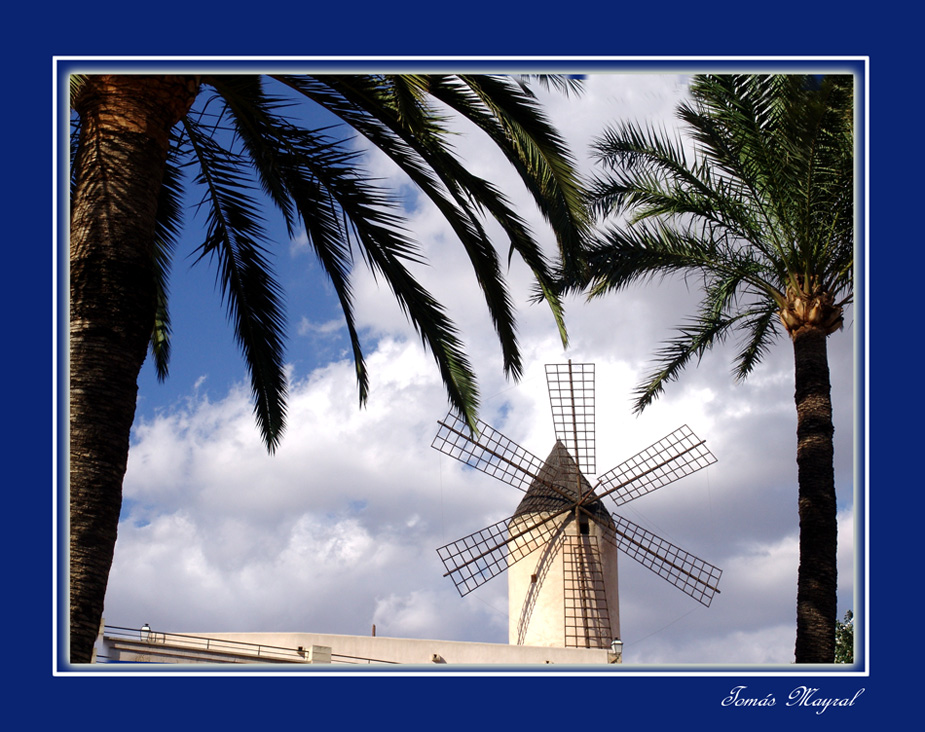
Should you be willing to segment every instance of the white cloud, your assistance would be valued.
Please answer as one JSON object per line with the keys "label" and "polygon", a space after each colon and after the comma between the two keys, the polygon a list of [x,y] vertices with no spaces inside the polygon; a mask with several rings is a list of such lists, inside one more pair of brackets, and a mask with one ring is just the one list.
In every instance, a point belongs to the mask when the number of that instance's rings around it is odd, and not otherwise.
{"label": "white cloud", "polygon": [[304,315],[299,321],[296,331],[300,336],[314,335],[317,336],[328,336],[337,333],[344,327],[344,323],[343,319],[334,319],[319,323],[311,320]]}

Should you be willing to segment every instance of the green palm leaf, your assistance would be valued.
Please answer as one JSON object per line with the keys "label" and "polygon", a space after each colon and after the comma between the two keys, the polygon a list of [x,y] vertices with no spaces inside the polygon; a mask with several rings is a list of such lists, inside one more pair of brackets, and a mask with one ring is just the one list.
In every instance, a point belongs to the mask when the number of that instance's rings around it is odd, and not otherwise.
{"label": "green palm leaf", "polygon": [[244,354],[251,377],[251,388],[255,401],[255,414],[265,442],[272,452],[278,444],[285,422],[287,384],[284,369],[284,344],[285,325],[280,289],[272,275],[265,245],[266,239],[258,207],[247,182],[243,161],[218,145],[206,129],[189,117],[184,120],[184,127],[199,164],[198,182],[205,190],[200,205],[206,208],[207,224],[206,238],[200,249],[199,259],[209,256],[218,263],[217,281],[235,330],[235,336]]}

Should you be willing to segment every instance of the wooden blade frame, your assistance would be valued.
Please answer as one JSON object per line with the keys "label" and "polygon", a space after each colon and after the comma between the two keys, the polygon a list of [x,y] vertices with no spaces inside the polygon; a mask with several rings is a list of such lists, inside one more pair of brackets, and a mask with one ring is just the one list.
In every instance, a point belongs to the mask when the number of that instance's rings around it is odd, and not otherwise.
{"label": "wooden blade frame", "polygon": [[432,443],[432,447],[472,467],[525,492],[533,480],[540,479],[544,472],[544,461],[529,452],[482,421],[477,421],[477,434],[472,436],[466,422],[454,413],[450,411],[444,421],[438,422],[438,431]]}
{"label": "wooden blade frame", "polygon": [[[525,492],[533,482],[538,482],[548,487],[574,507],[573,497],[553,481],[545,462],[485,423],[477,420],[477,436],[472,436],[465,421],[451,411],[444,420],[438,423],[438,431],[432,443],[432,447],[467,465]],[[559,510],[561,502],[550,503],[550,510]]]}
{"label": "wooden blade frame", "polygon": [[[510,517],[437,549],[447,571],[444,576],[450,576],[463,596],[506,569],[511,564],[525,557],[548,540],[560,527],[569,514],[577,510],[594,520],[594,516],[551,480],[545,462],[481,421],[477,422],[478,437],[471,436],[464,420],[451,411],[439,425],[432,447],[523,492],[534,482],[543,483],[568,503],[564,506],[550,497],[548,509],[551,514],[542,521],[511,534],[509,526],[516,517]],[[527,539],[509,551],[509,543],[529,535]],[[538,499],[538,507],[542,510],[542,499]]]}
{"label": "wooden blade frame", "polygon": [[600,496],[608,496],[619,506],[715,463],[716,459],[706,446],[688,427],[684,425],[652,445],[600,477],[595,488]]}
{"label": "wooden blade frame", "polygon": [[708,608],[715,594],[719,593],[718,584],[722,574],[722,570],[615,513],[612,515],[616,530],[604,531],[604,538],[635,560]]}
{"label": "wooden blade frame", "polygon": [[572,509],[568,508],[511,534],[510,526],[516,517],[510,517],[442,547],[437,551],[447,571],[444,575],[452,579],[462,597],[504,571],[512,564],[522,559],[545,544],[562,528]]}
{"label": "wooden blade frame", "polygon": [[[602,573],[600,552],[597,540],[588,535],[580,534],[563,537],[564,640],[566,647],[608,648],[613,638]],[[595,391],[595,372],[593,364],[573,364],[570,359],[566,364],[546,364],[546,371],[548,391],[556,439],[564,446],[575,462],[580,475],[574,476],[577,498],[575,515],[579,512],[578,506],[591,498],[593,491],[584,496],[581,475],[594,475],[596,470]],[[604,525],[596,516],[588,514],[590,518],[603,527],[606,532],[611,527]]]}
{"label": "wooden blade frame", "polygon": [[584,475],[591,476],[596,474],[595,449],[595,421],[594,364],[574,364],[570,361],[566,364],[554,364],[546,365],[547,384],[556,438],[564,444]]}

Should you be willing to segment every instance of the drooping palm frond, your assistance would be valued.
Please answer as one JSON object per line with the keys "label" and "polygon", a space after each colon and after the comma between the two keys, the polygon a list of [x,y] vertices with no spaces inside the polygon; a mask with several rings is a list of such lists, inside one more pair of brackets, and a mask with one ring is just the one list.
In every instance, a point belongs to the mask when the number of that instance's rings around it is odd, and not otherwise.
{"label": "drooping palm frond", "polygon": [[[537,206],[556,233],[562,264],[566,272],[580,271],[582,263],[580,257],[589,231],[589,222],[582,205],[583,186],[563,140],[542,114],[534,96],[517,85],[508,77],[479,76],[460,76],[457,83],[455,79],[442,79],[432,87],[432,94],[481,128],[504,153],[510,163],[519,173]],[[512,247],[524,257],[520,242],[512,240]],[[541,276],[543,270],[533,270]]]}
{"label": "drooping palm frond", "polygon": [[[422,258],[416,245],[403,232],[396,199],[382,189],[375,188],[361,172],[357,153],[331,141],[323,145],[309,141],[310,134],[287,125],[269,124],[262,131],[272,149],[276,175],[283,179],[287,192],[299,212],[310,241],[333,282],[348,320],[360,382],[361,403],[367,395],[367,381],[357,334],[352,319],[348,279],[353,245],[375,273],[385,278],[403,310],[436,359],[453,406],[463,414],[475,414],[478,402],[475,380],[453,325],[433,298],[411,276],[401,261],[421,262]],[[302,77],[289,83],[319,99],[333,111],[346,117],[354,128],[371,133],[379,146],[387,146],[404,168],[413,172],[424,186],[434,184],[429,171],[445,164],[417,157],[414,148],[358,105],[352,105],[347,96],[330,90],[360,87],[370,96],[380,91],[381,84],[374,80],[362,82],[353,78],[320,85]],[[457,224],[456,231],[473,254],[474,268],[483,281],[503,346],[518,375],[520,370],[513,330],[512,304],[506,293],[494,250],[473,211],[453,207],[443,198],[443,213]],[[426,129],[439,130],[437,122],[412,119],[413,113],[406,109],[404,118]]]}
{"label": "drooping palm frond", "polygon": [[588,252],[589,269],[592,274],[587,284],[589,296],[598,297],[608,292],[622,289],[632,284],[675,274],[696,273],[706,282],[734,282],[736,287],[743,284],[757,291],[766,291],[768,274],[766,262],[747,249],[736,246],[727,236],[712,236],[716,231],[708,227],[696,228],[692,225],[679,226],[672,220],[655,219],[643,221],[629,227],[611,226],[606,228]]}
{"label": "drooping palm frond", "polygon": [[210,257],[218,263],[217,281],[250,373],[257,422],[266,445],[272,452],[277,447],[285,424],[287,383],[284,368],[285,321],[280,288],[272,274],[266,250],[267,241],[258,207],[247,178],[244,160],[219,145],[208,130],[188,116],[182,122],[199,167],[197,182],[205,189],[200,205],[206,208],[207,228],[206,239],[200,248],[199,259]]}
{"label": "drooping palm frond", "polygon": [[69,146],[69,204],[73,207],[76,179],[76,169],[75,162],[78,149],[81,125],[79,117],[72,112],[70,123]]}
{"label": "drooping palm frond", "polygon": [[698,362],[713,346],[723,342],[735,334],[741,334],[742,345],[733,360],[733,376],[738,380],[746,378],[766,354],[777,334],[776,328],[779,324],[777,303],[743,284],[747,281],[746,271],[729,269],[723,277],[714,271],[704,284],[704,294],[697,314],[677,328],[677,335],[656,352],[654,369],[644,377],[635,391],[634,412],[640,413],[663,393],[668,382],[676,380],[685,366],[695,358]]}
{"label": "drooping palm frond", "polygon": [[742,311],[738,330],[747,336],[733,360],[734,367],[733,374],[737,380],[744,380],[762,360],[778,336],[780,323],[778,309],[773,301],[766,300],[755,305],[753,310]]}
{"label": "drooping palm frond", "polygon": [[268,93],[262,77],[251,75],[219,75],[207,77],[206,82],[214,91],[214,104],[220,108],[219,116],[228,125],[252,164],[254,173],[263,191],[284,217],[290,237],[296,234],[296,219],[291,195],[284,182],[278,159],[280,152],[273,143],[278,136],[277,130],[293,124],[281,114],[293,104],[281,96]]}
{"label": "drooping palm frond", "polygon": [[525,93],[533,95],[532,88],[534,84],[545,90],[552,90],[568,96],[581,94],[584,88],[585,74],[522,74],[515,77]]}
{"label": "drooping palm frond", "polygon": [[[481,220],[486,211],[501,227],[509,239],[511,254],[516,252],[533,271],[543,298],[549,303],[564,341],[566,337],[561,305],[555,286],[554,266],[546,259],[536,237],[498,189],[473,173],[454,153],[446,116],[455,112],[483,129],[498,146],[507,145],[506,154],[536,198],[549,201],[562,197],[572,209],[571,214],[550,222],[557,237],[563,238],[562,251],[575,262],[579,259],[587,223],[580,195],[566,192],[578,184],[564,145],[543,120],[538,108],[527,104],[526,94],[515,111],[532,129],[518,133],[521,141],[513,147],[508,139],[514,135],[513,127],[493,120],[501,112],[486,105],[485,100],[513,93],[518,87],[513,81],[478,96],[454,76],[331,76],[319,77],[274,77],[344,120],[396,163],[434,204],[452,228],[470,258],[501,345],[505,371],[516,378],[522,373],[512,304],[494,246]],[[546,171],[550,163],[525,163],[522,151],[532,135],[545,147],[545,157],[554,161],[557,170],[551,178]],[[446,104],[444,112],[437,109],[432,100]],[[531,116],[545,123],[530,122]]]}
{"label": "drooping palm frond", "polygon": [[734,325],[735,319],[712,313],[701,313],[701,317],[693,317],[677,328],[677,335],[657,350],[655,356],[656,365],[642,380],[634,391],[633,412],[640,413],[660,396],[668,383],[675,380],[692,359],[699,360],[715,344],[723,341],[729,329]]}
{"label": "drooping palm frond", "polygon": [[[485,192],[480,193],[482,200],[470,191],[477,180],[454,155],[439,117],[431,114],[427,123],[409,130],[393,109],[392,88],[387,79],[350,76],[302,77],[279,77],[279,79],[342,119],[389,157],[436,207],[451,227],[468,254],[498,336],[506,373],[518,377],[522,370],[516,337],[513,307],[495,250],[479,216],[479,204],[484,202]],[[474,383],[474,374],[466,379]]]}
{"label": "drooping palm frond", "polygon": [[341,141],[331,138],[325,130],[302,130],[277,114],[280,100],[266,96],[258,77],[219,77],[208,80],[218,93],[220,101],[236,135],[241,139],[263,189],[283,215],[290,236],[294,236],[300,225],[304,226],[308,241],[331,282],[342,309],[354,356],[361,405],[368,396],[368,376],[355,322],[350,277],[354,262],[351,240],[351,219],[362,218],[363,212],[346,213],[332,190],[333,181],[340,181],[339,188],[355,185],[369,189],[352,197],[365,199],[370,210],[379,202],[388,203],[384,193],[367,186],[356,175],[358,155],[347,150]]}
{"label": "drooping palm frond", "polygon": [[74,108],[76,98],[80,93],[86,81],[87,76],[82,74],[71,74],[69,77],[69,100],[71,109]]}
{"label": "drooping palm frond", "polygon": [[183,172],[180,164],[182,144],[179,131],[175,129],[172,136],[173,142],[168,153],[162,184],[159,194],[153,255],[154,259],[157,297],[157,304],[151,340],[151,351],[158,380],[163,381],[168,377],[170,354],[169,276],[173,256],[183,225],[182,197],[184,192],[183,181]]}
{"label": "drooping palm frond", "polygon": [[386,281],[406,316],[435,358],[454,407],[463,413],[477,410],[478,399],[473,376],[455,328],[435,299],[410,274],[404,262],[421,262],[421,256],[415,243],[407,237],[395,212],[393,198],[387,192],[375,187],[357,170],[356,153],[327,147],[319,151],[311,135],[290,128],[287,138],[278,141],[286,184],[303,221],[311,244],[330,277],[346,315],[359,373],[361,402],[365,402],[368,390],[358,335],[353,322],[349,280],[352,257],[352,242],[373,273]]}
{"label": "drooping palm frond", "polygon": [[594,146],[595,155],[606,168],[606,173],[596,176],[590,188],[591,204],[599,216],[624,215],[629,224],[651,219],[661,219],[679,227],[695,221],[708,234],[702,239],[731,242],[757,242],[753,245],[772,256],[774,241],[766,242],[765,224],[762,214],[752,203],[741,182],[719,173],[709,160],[698,156],[691,158],[678,137],[669,137],[663,129],[642,126],[631,121],[606,129]]}
{"label": "drooping palm frond", "polygon": [[[699,361],[705,352],[732,332],[757,326],[753,309],[741,310],[740,304],[744,297],[759,303],[771,303],[770,311],[775,312],[777,303],[766,295],[764,264],[747,250],[727,251],[722,242],[703,236],[702,230],[678,229],[660,220],[643,222],[627,229],[612,227],[603,234],[600,243],[589,252],[589,267],[595,274],[587,289],[592,298],[636,284],[677,274],[687,277],[695,274],[704,289],[699,313],[677,329],[677,335],[655,354],[655,368],[646,375],[635,393],[634,411],[641,412],[663,392],[667,383],[675,380],[686,365],[695,357]],[[758,338],[751,347],[745,348],[737,361],[736,375],[743,375],[752,370],[754,357],[764,353],[765,336],[746,333],[746,338]]]}

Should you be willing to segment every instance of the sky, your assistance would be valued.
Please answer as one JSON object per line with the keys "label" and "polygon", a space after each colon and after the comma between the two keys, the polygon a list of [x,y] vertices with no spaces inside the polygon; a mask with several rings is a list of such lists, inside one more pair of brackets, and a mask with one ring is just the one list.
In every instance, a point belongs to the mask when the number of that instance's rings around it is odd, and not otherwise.
{"label": "sky", "polygon": [[[511,515],[522,494],[430,448],[438,423],[449,407],[436,368],[388,291],[361,267],[355,273],[356,318],[361,328],[372,385],[368,405],[359,409],[353,364],[336,300],[302,236],[290,239],[280,227],[274,262],[288,297],[290,391],[288,429],[276,454],[268,455],[255,427],[246,375],[206,262],[192,266],[196,221],[191,219],[190,234],[180,245],[170,284],[174,339],[170,378],[159,384],[149,363],[144,367],[124,489],[125,502],[104,611],[106,624],[175,632],[262,631],[338,633],[436,639],[507,643],[506,574],[461,598],[440,563],[436,548]],[[789,664],[793,659],[798,535],[792,348],[781,339],[747,381],[737,383],[730,374],[734,342],[709,353],[639,417],[631,412],[632,391],[648,371],[657,348],[697,305],[696,283],[670,278],[589,302],[574,296],[565,303],[571,345],[564,350],[548,307],[529,303],[530,273],[515,259],[506,275],[518,308],[518,333],[526,371],[519,383],[504,379],[498,342],[461,248],[438,216],[379,152],[368,151],[369,171],[402,193],[410,228],[431,264],[417,272],[457,323],[480,381],[483,420],[538,457],[545,457],[555,441],[543,367],[567,361],[596,364],[597,469],[600,475],[683,424],[705,439],[718,462],[706,469],[621,507],[618,513],[723,569],[719,595],[705,608],[626,556],[620,559],[620,603],[626,664]],[[609,122],[633,118],[672,129],[676,105],[687,94],[685,74],[600,73],[589,75],[580,97],[541,92],[545,107],[586,173],[595,169],[587,147]],[[839,514],[839,616],[854,608],[860,559],[856,557],[854,354],[859,334],[851,308],[843,330],[829,337]],[[462,126],[457,150],[471,170],[492,180],[551,247],[551,235],[510,168],[486,141]]]}

